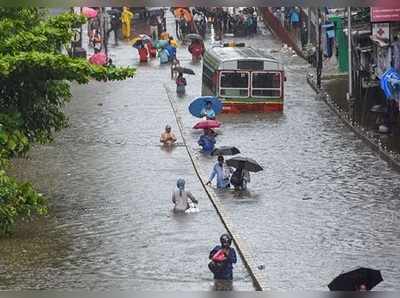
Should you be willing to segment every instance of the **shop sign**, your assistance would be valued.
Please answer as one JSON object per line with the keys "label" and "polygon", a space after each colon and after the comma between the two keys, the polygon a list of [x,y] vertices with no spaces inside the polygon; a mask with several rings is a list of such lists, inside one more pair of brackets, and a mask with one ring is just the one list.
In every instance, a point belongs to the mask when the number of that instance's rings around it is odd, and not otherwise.
{"label": "shop sign", "polygon": [[389,8],[371,7],[371,22],[391,22],[400,21],[400,7],[396,8]]}

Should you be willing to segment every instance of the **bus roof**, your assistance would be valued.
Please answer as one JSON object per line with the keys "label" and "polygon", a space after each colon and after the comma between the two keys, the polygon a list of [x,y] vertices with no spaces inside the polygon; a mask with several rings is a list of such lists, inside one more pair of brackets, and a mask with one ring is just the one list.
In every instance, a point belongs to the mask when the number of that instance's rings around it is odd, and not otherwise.
{"label": "bus roof", "polygon": [[267,54],[260,50],[255,49],[251,47],[222,47],[218,46],[207,49],[206,53],[204,58],[213,64],[217,64],[218,69],[224,68],[223,66],[225,62],[236,61],[255,61],[253,60],[261,61],[265,61],[269,65],[281,69],[282,65],[273,57]]}

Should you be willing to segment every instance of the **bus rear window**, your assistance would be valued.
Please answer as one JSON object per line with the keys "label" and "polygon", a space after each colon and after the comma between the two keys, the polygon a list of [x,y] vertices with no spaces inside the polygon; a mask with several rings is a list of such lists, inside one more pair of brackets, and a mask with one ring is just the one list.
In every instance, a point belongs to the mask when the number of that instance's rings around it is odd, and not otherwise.
{"label": "bus rear window", "polygon": [[222,72],[221,75],[221,88],[229,88],[248,89],[249,74],[246,72]]}
{"label": "bus rear window", "polygon": [[252,96],[257,97],[269,97],[278,98],[282,96],[281,87],[281,73],[277,72],[252,72]]}
{"label": "bus rear window", "polygon": [[281,83],[281,78],[280,73],[268,73],[256,72],[258,73],[253,73],[252,83],[252,87],[255,88],[262,88],[260,89],[267,88],[275,88],[280,89]]}

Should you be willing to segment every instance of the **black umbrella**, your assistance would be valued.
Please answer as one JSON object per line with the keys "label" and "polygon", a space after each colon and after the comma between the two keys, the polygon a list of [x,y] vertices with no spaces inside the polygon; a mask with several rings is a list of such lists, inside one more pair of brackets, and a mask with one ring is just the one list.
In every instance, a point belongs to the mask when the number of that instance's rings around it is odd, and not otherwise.
{"label": "black umbrella", "polygon": [[367,290],[371,290],[373,288],[383,280],[382,276],[380,271],[372,269],[360,267],[356,269],[342,274],[335,278],[327,287],[332,291],[355,291],[359,289],[360,285],[365,285],[367,288]]}
{"label": "black umbrella", "polygon": [[235,155],[240,153],[239,149],[235,148],[237,147],[229,146],[222,146],[218,148],[217,148],[212,151],[211,155],[215,156],[220,155]]}
{"label": "black umbrella", "polygon": [[226,164],[229,166],[236,168],[241,168],[249,171],[250,172],[258,172],[263,170],[263,168],[254,160],[250,158],[244,157],[239,157],[234,157],[226,161]]}
{"label": "black umbrella", "polygon": [[186,74],[195,75],[195,72],[191,69],[178,66],[179,67],[175,67],[174,70],[179,73],[184,73]]}
{"label": "black umbrella", "polygon": [[117,16],[121,15],[121,11],[117,9],[111,9],[106,12],[110,15],[114,15]]}
{"label": "black umbrella", "polygon": [[184,37],[187,39],[193,39],[200,40],[202,41],[203,39],[201,35],[193,33],[189,34],[188,34]]}

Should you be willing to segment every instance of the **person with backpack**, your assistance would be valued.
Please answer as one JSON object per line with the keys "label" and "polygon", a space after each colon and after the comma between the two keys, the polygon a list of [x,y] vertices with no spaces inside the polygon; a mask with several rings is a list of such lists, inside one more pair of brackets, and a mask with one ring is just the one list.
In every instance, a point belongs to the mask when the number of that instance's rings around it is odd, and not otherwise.
{"label": "person with backpack", "polygon": [[214,283],[216,291],[231,291],[233,288],[233,264],[237,264],[237,258],[235,249],[231,246],[232,242],[232,238],[227,234],[223,234],[220,238],[221,245],[215,246],[211,251],[209,255],[210,262],[208,266],[210,270],[214,276]]}

